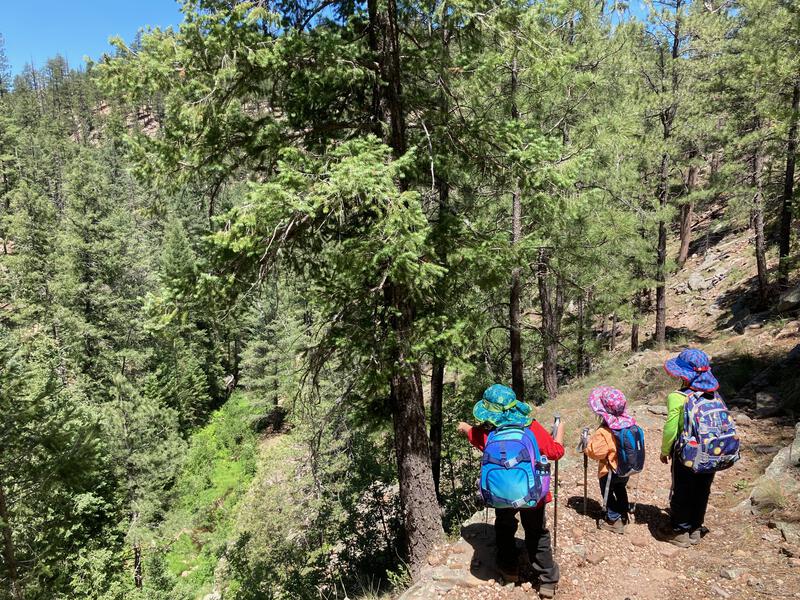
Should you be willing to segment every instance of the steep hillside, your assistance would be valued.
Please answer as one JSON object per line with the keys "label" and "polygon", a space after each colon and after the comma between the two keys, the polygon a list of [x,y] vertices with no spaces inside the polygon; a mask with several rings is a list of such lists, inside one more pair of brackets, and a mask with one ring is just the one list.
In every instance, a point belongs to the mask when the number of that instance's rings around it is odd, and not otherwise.
{"label": "steep hillside", "polygon": [[[592,375],[572,383],[555,402],[548,402],[536,409],[539,420],[548,424],[557,411],[565,422],[567,454],[560,463],[557,558],[563,572],[558,596],[572,600],[629,599],[800,597],[800,426],[793,425],[800,410],[800,330],[792,306],[784,312],[758,312],[751,308],[755,269],[748,232],[721,231],[702,236],[684,269],[671,280],[668,310],[671,341],[665,350],[645,349],[637,353],[620,349],[605,356]],[[708,534],[699,546],[684,550],[660,541],[662,528],[667,525],[671,472],[657,460],[666,409],[663,402],[674,384],[661,368],[664,360],[686,345],[701,345],[712,357],[714,368],[734,414],[742,437],[742,461],[716,477],[707,518]],[[596,530],[596,521],[602,514],[595,462],[588,467],[588,512],[583,514],[583,460],[574,448],[583,426],[596,423],[585,402],[590,389],[600,383],[614,384],[627,394],[637,420],[646,431],[648,462],[644,473],[632,479],[628,489],[636,505],[635,518],[623,536]],[[432,556],[426,576],[400,596],[403,600],[418,598],[476,599],[537,597],[530,583],[504,585],[494,566],[493,513],[481,510],[462,525],[461,537]],[[626,329],[619,327],[617,348],[627,347]],[[553,531],[553,509],[547,511]],[[476,473],[479,454],[474,453]]]}

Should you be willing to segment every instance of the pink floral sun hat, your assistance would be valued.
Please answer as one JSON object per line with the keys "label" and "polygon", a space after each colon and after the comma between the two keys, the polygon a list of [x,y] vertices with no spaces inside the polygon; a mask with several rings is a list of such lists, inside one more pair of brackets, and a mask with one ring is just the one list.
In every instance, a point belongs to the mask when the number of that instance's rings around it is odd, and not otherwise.
{"label": "pink floral sun hat", "polygon": [[630,427],[636,424],[635,419],[627,413],[627,401],[623,393],[618,389],[608,386],[601,386],[592,390],[588,399],[588,405],[594,413],[602,417],[605,423],[610,429],[618,430]]}

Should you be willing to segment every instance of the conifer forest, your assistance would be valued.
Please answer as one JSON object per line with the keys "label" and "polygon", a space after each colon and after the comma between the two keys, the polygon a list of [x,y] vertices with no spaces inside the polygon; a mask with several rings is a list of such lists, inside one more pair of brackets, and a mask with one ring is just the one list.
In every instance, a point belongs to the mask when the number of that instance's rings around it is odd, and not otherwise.
{"label": "conifer forest", "polygon": [[[800,3],[790,0],[435,0],[181,0],[182,23],[166,29],[144,27],[134,39],[113,39],[114,52],[75,65],[58,55],[14,73],[0,45],[0,600],[327,600],[397,598],[435,564],[431,553],[458,538],[462,523],[481,508],[474,489],[480,461],[456,429],[489,383],[507,383],[549,429],[555,409],[566,415],[564,479],[583,486],[583,464],[573,451],[587,416],[585,386],[622,380],[631,403],[670,386],[661,368],[637,367],[684,346],[710,345],[718,357],[753,339],[745,354],[716,366],[727,398],[753,396],[753,430],[776,436],[786,423],[769,425],[751,379],[768,367],[784,419],[800,414],[800,355],[785,369],[771,344],[797,339],[800,280],[796,159],[800,110]],[[570,525],[558,524],[563,588],[584,583],[587,572],[569,566]],[[799,595],[797,554],[782,554],[782,597]],[[743,472],[730,478],[731,499],[746,500],[758,473]],[[653,453],[647,467],[665,480],[652,489],[669,488],[668,471]],[[581,518],[570,506],[565,482],[557,518]],[[798,508],[800,495],[783,492],[775,510]]]}

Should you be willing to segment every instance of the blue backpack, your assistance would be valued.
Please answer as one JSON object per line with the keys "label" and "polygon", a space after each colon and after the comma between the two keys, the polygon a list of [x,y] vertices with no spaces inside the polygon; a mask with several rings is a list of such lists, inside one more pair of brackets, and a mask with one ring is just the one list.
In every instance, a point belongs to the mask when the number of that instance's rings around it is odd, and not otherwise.
{"label": "blue backpack", "polygon": [[493,430],[489,434],[483,455],[479,485],[481,495],[486,505],[495,508],[533,508],[548,494],[550,483],[550,467],[547,457],[541,454],[535,437],[528,427],[511,426]]}
{"label": "blue backpack", "polygon": [[618,430],[611,430],[616,442],[618,466],[614,474],[620,477],[626,477],[642,471],[644,466],[645,458],[645,450],[644,433],[641,427],[634,425],[630,427]]}
{"label": "blue backpack", "polygon": [[[643,470],[645,459],[644,431],[637,424],[629,427],[618,430],[609,429],[614,437],[617,453],[617,469],[609,468],[615,477],[628,477]],[[612,476],[607,478],[603,498],[603,511],[607,509]]]}
{"label": "blue backpack", "polygon": [[696,473],[711,473],[729,468],[740,458],[739,449],[740,444],[733,419],[720,395],[714,392],[714,398],[705,398],[702,392],[693,392],[688,395],[684,410],[683,430],[677,444],[677,455],[682,464]]}

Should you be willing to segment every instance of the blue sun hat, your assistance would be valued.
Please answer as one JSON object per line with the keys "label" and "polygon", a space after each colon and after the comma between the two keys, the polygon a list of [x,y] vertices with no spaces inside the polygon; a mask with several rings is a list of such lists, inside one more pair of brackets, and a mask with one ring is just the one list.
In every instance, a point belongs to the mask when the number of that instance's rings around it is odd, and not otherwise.
{"label": "blue sun hat", "polygon": [[498,428],[506,426],[529,426],[533,420],[530,407],[523,402],[517,400],[515,392],[507,386],[499,384],[493,384],[484,391],[482,399],[476,403],[473,409],[473,414],[476,420],[481,423],[489,423]]}
{"label": "blue sun hat", "polygon": [[690,348],[684,350],[676,357],[667,360],[664,365],[666,371],[670,376],[681,378],[688,387],[695,391],[712,392],[718,390],[720,384],[711,371],[710,360],[707,354],[699,349]]}

